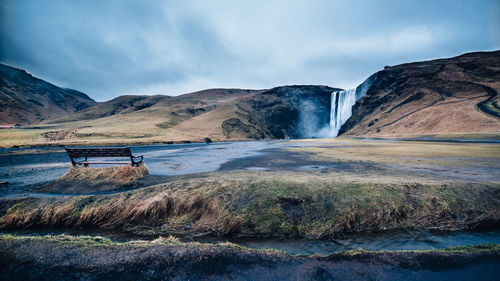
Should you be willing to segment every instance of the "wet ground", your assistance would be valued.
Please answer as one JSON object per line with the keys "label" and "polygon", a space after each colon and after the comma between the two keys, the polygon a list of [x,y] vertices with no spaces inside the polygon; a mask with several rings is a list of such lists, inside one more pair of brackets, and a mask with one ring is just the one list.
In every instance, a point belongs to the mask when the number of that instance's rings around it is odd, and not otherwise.
{"label": "wet ground", "polygon": [[[354,178],[370,180],[377,178],[393,178],[410,180],[431,179],[437,182],[441,180],[454,181],[486,182],[500,182],[500,174],[498,170],[500,159],[497,154],[486,157],[449,156],[443,157],[425,157],[399,156],[399,163],[384,162],[371,159],[345,160],[311,158],[311,154],[301,151],[301,148],[316,148],[332,151],[341,148],[356,149],[356,145],[364,150],[372,142],[381,142],[382,140],[363,139],[363,143],[344,141],[327,145],[323,142],[314,140],[296,142],[292,141],[258,141],[203,144],[183,144],[136,146],[131,147],[133,154],[143,155],[150,174],[154,176],[174,176],[234,170],[261,171],[275,171],[327,173],[347,174]],[[68,156],[62,148],[38,148],[20,149],[0,149],[0,182],[8,182],[9,184],[0,186],[0,196],[11,196],[17,194],[32,194],[37,186],[54,180],[65,173],[71,165]],[[387,142],[406,142],[403,140],[390,140]],[[424,145],[416,141],[416,145]],[[442,143],[441,139],[434,142]],[[482,145],[479,139],[478,145]]]}
{"label": "wet ground", "polygon": [[246,157],[245,158],[229,160],[220,166],[220,170],[225,171],[235,170],[266,171],[313,171],[317,172],[342,171],[348,171],[354,174],[368,171],[375,172],[383,172],[388,168],[384,165],[374,163],[359,161],[351,161],[347,162],[343,161],[324,161],[311,159],[305,154],[284,150],[281,148],[289,148],[309,146],[313,146],[317,144],[302,144],[302,146],[298,146],[294,144],[261,150],[257,155]]}
{"label": "wet ground", "polygon": [[[271,148],[275,149],[285,146],[287,142],[256,142],[235,142],[204,144],[176,144],[166,145],[132,146],[131,150],[134,155],[143,155],[147,166],[151,175],[160,176],[169,176],[211,172],[216,171],[225,163],[232,160],[254,156],[262,153],[261,151]],[[41,184],[53,181],[64,174],[70,166],[70,159],[62,148],[40,148],[20,149],[4,149],[0,151],[0,182],[8,182],[8,186],[0,186],[0,196],[16,194],[32,193],[35,187]],[[92,167],[99,167],[104,165],[96,165]]]}

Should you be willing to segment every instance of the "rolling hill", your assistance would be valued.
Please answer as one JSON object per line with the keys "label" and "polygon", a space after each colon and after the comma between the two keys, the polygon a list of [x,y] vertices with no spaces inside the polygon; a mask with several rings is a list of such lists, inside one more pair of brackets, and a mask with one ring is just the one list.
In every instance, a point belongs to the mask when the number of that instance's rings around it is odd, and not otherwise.
{"label": "rolling hill", "polygon": [[97,103],[85,94],[75,90],[61,88],[37,78],[31,75],[23,70],[0,64],[0,124],[18,123],[24,125],[41,122],[47,120],[56,118],[70,114],[89,107]]}

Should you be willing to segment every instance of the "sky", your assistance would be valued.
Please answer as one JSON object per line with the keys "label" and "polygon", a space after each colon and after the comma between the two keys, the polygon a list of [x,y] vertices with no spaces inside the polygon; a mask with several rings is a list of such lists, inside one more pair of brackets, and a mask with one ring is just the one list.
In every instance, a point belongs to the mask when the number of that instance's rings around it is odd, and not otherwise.
{"label": "sky", "polygon": [[78,1],[56,0],[0,0],[0,62],[23,69],[38,77],[60,86],[80,90],[98,101],[105,101],[124,94],[177,95],[209,88],[238,88],[261,89],[284,85],[310,84],[325,85],[346,89],[355,87],[372,74],[387,65],[455,56],[471,51],[490,51],[500,49],[500,0],[424,0],[420,1],[386,0],[304,0],[260,1],[189,0],[171,1],[94,0]]}

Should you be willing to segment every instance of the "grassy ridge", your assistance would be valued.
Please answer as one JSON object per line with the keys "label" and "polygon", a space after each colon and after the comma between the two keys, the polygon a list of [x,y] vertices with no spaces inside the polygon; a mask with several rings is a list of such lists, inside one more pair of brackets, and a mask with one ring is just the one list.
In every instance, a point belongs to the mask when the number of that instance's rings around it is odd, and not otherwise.
{"label": "grassy ridge", "polygon": [[[11,229],[38,227],[98,227],[118,229],[140,233],[146,229],[149,233],[158,234],[176,232],[198,233],[207,232],[218,235],[244,235],[262,237],[293,237],[326,238],[336,237],[355,232],[372,232],[400,229],[426,229],[451,230],[498,226],[500,219],[500,187],[496,185],[461,184],[449,185],[424,185],[416,184],[400,185],[360,183],[349,184],[308,182],[276,177],[272,180],[264,180],[257,178],[232,179],[229,174],[220,174],[199,178],[176,180],[155,186],[117,194],[96,196],[79,196],[56,198],[43,198],[5,199],[0,204],[0,210],[4,210],[0,219],[0,228]],[[186,224],[191,227],[185,232]]]}

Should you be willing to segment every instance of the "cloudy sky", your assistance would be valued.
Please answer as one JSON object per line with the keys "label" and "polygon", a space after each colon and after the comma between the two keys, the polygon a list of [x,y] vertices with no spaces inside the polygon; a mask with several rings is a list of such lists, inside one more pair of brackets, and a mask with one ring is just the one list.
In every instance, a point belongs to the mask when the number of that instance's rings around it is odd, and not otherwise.
{"label": "cloudy sky", "polygon": [[0,0],[0,62],[24,69],[33,74],[60,86],[73,88],[85,92],[98,101],[104,101],[123,94],[160,94],[175,95],[213,87],[264,88],[288,84],[320,84],[351,89],[385,65],[453,56],[468,52],[500,49],[500,0],[477,0],[473,1],[451,0],[430,1],[374,0],[317,0],[249,1],[197,0],[164,1],[98,0],[75,1],[57,0]]}

